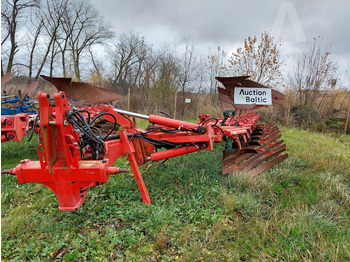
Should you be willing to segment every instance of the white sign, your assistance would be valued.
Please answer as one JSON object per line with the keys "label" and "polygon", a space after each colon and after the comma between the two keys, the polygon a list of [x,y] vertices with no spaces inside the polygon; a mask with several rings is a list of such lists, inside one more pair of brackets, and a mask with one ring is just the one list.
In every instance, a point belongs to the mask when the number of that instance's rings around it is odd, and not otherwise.
{"label": "white sign", "polygon": [[240,87],[236,87],[234,91],[234,104],[246,104],[267,105],[272,105],[272,100],[271,89],[267,88],[258,88],[250,87],[248,88],[244,87],[244,88]]}
{"label": "white sign", "polygon": [[187,98],[185,99],[185,103],[191,103],[191,99]]}

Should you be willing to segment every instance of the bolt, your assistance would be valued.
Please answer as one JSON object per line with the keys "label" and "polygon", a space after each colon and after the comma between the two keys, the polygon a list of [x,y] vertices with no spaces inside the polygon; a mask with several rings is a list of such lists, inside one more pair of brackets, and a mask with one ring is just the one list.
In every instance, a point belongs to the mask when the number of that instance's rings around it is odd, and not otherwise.
{"label": "bolt", "polygon": [[63,123],[64,126],[68,126],[68,121],[66,120],[64,120]]}
{"label": "bolt", "polygon": [[102,162],[103,163],[107,163],[109,161],[107,159],[103,159]]}

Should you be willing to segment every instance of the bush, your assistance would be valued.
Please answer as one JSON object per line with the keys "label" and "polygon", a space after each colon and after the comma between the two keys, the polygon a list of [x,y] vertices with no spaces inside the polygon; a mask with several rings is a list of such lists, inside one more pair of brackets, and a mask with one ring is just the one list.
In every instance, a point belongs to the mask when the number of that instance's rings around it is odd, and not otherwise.
{"label": "bush", "polygon": [[[327,120],[326,123],[325,123],[328,129],[334,132],[343,132],[345,124],[345,119],[335,118],[331,118]],[[350,134],[350,125],[348,124],[347,130],[347,134]]]}

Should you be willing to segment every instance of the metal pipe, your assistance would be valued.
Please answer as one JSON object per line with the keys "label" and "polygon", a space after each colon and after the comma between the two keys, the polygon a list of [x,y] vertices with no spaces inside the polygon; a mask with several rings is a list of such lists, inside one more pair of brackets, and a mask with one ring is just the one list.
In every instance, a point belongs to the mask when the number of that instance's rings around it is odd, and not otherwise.
{"label": "metal pipe", "polygon": [[175,149],[170,149],[163,151],[154,153],[149,156],[148,160],[155,161],[157,161],[174,157],[181,155],[182,155],[199,151],[202,150],[198,147],[194,146],[183,146],[185,147],[173,148]]}
{"label": "metal pipe", "polygon": [[178,120],[167,118],[155,115],[151,115],[150,117],[149,115],[149,122],[162,125],[168,126],[176,128],[182,128],[180,127],[186,128],[197,129],[199,126],[199,124],[195,124]]}
{"label": "metal pipe", "polygon": [[130,116],[136,117],[142,119],[149,120],[149,116],[136,113],[132,112],[119,109],[114,108],[113,110],[118,113]]}
{"label": "metal pipe", "polygon": [[190,128],[195,129],[200,125],[196,124],[190,123],[173,119],[163,117],[156,115],[151,115],[149,116],[136,113],[115,108],[114,111],[118,113],[147,120],[152,123],[178,128],[182,126],[186,128]]}

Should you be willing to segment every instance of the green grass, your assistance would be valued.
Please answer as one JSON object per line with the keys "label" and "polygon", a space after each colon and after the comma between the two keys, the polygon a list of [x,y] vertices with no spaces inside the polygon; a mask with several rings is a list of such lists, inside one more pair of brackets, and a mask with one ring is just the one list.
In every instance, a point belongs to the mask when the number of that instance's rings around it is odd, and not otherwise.
{"label": "green grass", "polygon": [[[142,168],[142,173],[153,204],[143,205],[132,174],[114,175],[106,185],[90,189],[82,207],[76,212],[59,212],[57,198],[48,188],[37,184],[18,184],[16,178],[11,176],[2,176],[2,261],[172,261],[350,261],[350,188],[350,136],[335,138],[324,135],[283,128],[283,136],[290,156],[287,160],[258,176],[253,177],[245,174],[236,174],[225,177],[221,176],[222,148],[219,144],[213,152],[206,151],[170,159],[163,166],[156,162]],[[2,168],[11,168],[20,160],[26,158],[37,159],[35,147],[38,143],[6,143],[2,145]],[[126,165],[125,161],[117,161],[121,165]]]}

